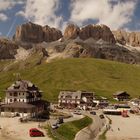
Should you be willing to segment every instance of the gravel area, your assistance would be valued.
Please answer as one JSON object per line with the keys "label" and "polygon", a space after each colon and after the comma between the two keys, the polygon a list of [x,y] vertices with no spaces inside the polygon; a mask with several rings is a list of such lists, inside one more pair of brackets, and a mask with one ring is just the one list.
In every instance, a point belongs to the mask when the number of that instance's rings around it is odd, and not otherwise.
{"label": "gravel area", "polygon": [[109,117],[112,121],[111,129],[107,132],[106,137],[107,135],[107,140],[140,140],[140,116],[129,114],[129,117],[125,118],[124,118],[121,116],[109,116]]}
{"label": "gravel area", "polygon": [[[31,122],[23,123],[19,122],[19,118],[5,118],[0,117],[0,127],[3,129],[0,129],[0,140],[47,140],[45,139],[49,140],[51,139],[47,137],[46,133],[47,132],[43,129],[38,128],[39,123],[35,122]],[[44,132],[45,136],[46,137],[30,137],[29,134],[29,129],[32,128],[37,128],[42,131]]]}

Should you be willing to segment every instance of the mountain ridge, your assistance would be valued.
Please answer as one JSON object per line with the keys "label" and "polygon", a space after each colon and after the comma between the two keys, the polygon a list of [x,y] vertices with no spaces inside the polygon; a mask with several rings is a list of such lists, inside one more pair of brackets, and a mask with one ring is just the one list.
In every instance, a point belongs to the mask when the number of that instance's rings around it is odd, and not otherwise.
{"label": "mountain ridge", "polygon": [[[111,60],[116,61],[133,64],[140,64],[140,51],[137,49],[139,44],[139,35],[132,35],[136,33],[129,34],[124,31],[111,31],[111,29],[105,25],[93,25],[91,24],[80,28],[76,25],[70,24],[65,28],[64,34],[58,29],[47,26],[41,26],[30,22],[22,25],[18,26],[14,36],[12,40],[4,39],[0,39],[0,54],[2,54],[0,59],[15,59],[22,58],[20,54],[27,59],[31,55],[33,50],[41,50],[45,57],[47,62],[48,62],[54,59],[67,58],[86,58],[91,57]],[[20,48],[26,49],[24,50],[18,48]],[[134,43],[134,47],[132,46]],[[23,54],[26,52],[24,56]],[[41,48],[43,49],[36,49]]]}

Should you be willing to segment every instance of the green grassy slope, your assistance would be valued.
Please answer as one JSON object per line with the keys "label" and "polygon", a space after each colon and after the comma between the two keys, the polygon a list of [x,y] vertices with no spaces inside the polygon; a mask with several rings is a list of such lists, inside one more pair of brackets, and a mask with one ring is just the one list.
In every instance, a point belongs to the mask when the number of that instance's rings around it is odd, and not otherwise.
{"label": "green grassy slope", "polygon": [[86,116],[86,117],[83,118],[79,120],[71,121],[73,122],[68,122],[63,124],[57,129],[57,133],[62,136],[67,140],[74,140],[75,136],[78,132],[79,131],[84,128],[86,127],[92,123],[92,119]]}
{"label": "green grassy slope", "polygon": [[45,98],[51,101],[56,101],[60,90],[84,90],[95,91],[97,95],[101,95],[106,97],[111,98],[113,93],[119,90],[125,90],[133,96],[139,96],[140,94],[140,90],[139,86],[140,82],[140,66],[126,64],[115,62],[90,58],[86,58],[82,59],[77,58],[79,59],[71,59],[59,60],[49,63],[44,63],[40,65],[34,66],[29,67],[23,70],[23,69],[18,70],[18,68],[17,64],[13,65],[15,66],[7,72],[0,72],[0,95],[3,96],[4,94],[3,90],[11,84],[15,79],[15,78],[12,73],[20,72],[22,79],[26,79],[31,81],[41,88],[40,89],[44,91],[44,98]]}

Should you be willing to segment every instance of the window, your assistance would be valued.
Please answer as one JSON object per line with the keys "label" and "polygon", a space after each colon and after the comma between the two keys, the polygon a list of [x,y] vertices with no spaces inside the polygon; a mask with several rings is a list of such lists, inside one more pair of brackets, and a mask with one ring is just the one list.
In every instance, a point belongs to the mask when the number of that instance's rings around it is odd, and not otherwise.
{"label": "window", "polygon": [[28,110],[24,109],[24,113],[27,113],[27,111]]}
{"label": "window", "polygon": [[10,102],[12,102],[12,99],[10,99]]}
{"label": "window", "polygon": [[17,92],[14,92],[14,96],[17,96]]}
{"label": "window", "polygon": [[19,95],[20,97],[20,92]]}
{"label": "window", "polygon": [[24,103],[24,98],[23,101]]}
{"label": "window", "polygon": [[72,98],[72,96],[71,95],[67,95],[66,98]]}
{"label": "window", "polygon": [[24,93],[23,94],[24,96]]}
{"label": "window", "polygon": [[12,96],[12,93],[10,93],[10,96]]}
{"label": "window", "polygon": [[15,98],[14,101],[15,102],[18,100]]}

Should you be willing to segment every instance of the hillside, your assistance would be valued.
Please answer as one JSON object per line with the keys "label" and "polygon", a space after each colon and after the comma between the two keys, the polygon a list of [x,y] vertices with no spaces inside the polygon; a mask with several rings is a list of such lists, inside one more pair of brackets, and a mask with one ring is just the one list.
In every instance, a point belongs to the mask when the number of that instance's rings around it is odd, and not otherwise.
{"label": "hillside", "polygon": [[[6,71],[1,70],[0,75],[0,94],[3,98],[5,88],[11,85],[12,83],[15,79],[14,73],[20,73],[22,79],[30,80],[38,86],[40,87],[40,89],[44,91],[44,98],[49,100],[52,101],[56,101],[60,90],[84,90],[95,91],[97,95],[100,95],[111,98],[113,93],[119,90],[125,90],[133,96],[139,96],[140,90],[139,86],[140,80],[140,66],[121,63],[103,60],[90,58],[79,58],[75,59],[65,59],[54,61],[50,63],[43,62],[41,65],[36,65],[35,68],[33,64],[28,67],[24,68],[24,67],[19,69],[19,65],[24,63],[16,64],[16,63],[11,65],[11,68]],[[5,66],[10,64],[12,62],[7,61],[6,63],[2,62],[0,62],[0,68],[5,67]],[[34,62],[35,63],[32,58],[32,63]]]}

